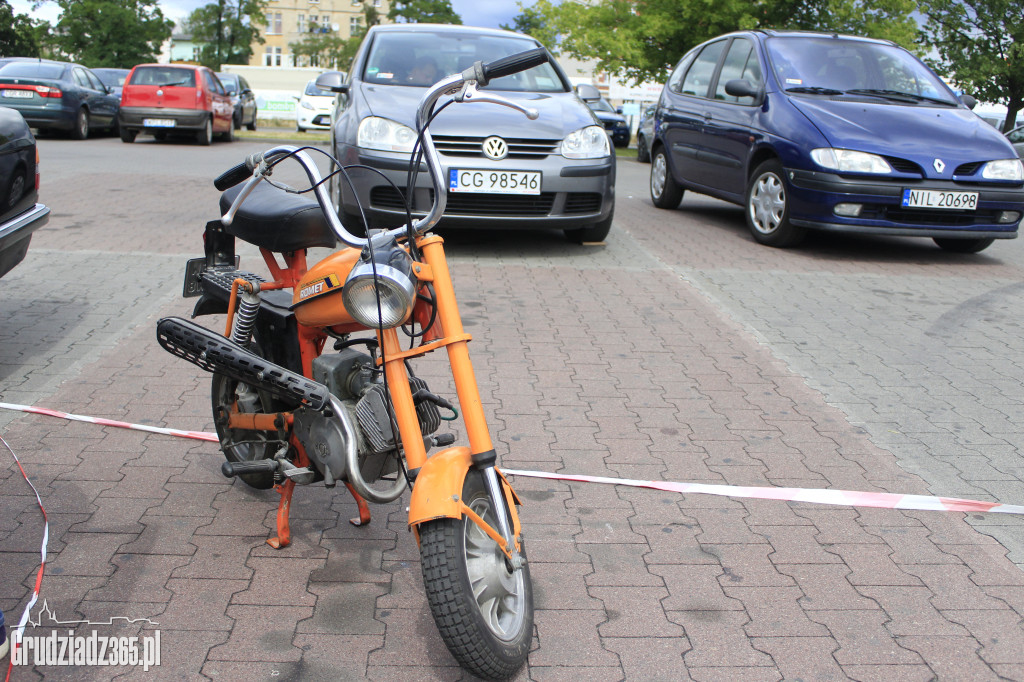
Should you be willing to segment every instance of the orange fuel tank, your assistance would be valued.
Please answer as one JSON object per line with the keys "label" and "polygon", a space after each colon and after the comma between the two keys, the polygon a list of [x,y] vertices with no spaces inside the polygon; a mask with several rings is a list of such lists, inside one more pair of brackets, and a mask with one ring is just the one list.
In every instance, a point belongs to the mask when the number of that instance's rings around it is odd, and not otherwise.
{"label": "orange fuel tank", "polygon": [[355,320],[347,313],[342,301],[342,290],[349,273],[359,258],[360,249],[348,248],[332,254],[309,269],[294,290],[293,297],[293,308],[298,322],[305,326],[324,327],[354,324]]}

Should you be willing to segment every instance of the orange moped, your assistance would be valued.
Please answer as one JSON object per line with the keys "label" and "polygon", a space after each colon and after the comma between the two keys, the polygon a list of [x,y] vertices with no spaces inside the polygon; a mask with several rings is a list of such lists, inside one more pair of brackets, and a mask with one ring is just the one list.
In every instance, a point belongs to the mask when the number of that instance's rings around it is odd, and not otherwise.
{"label": "orange moped", "polygon": [[[469,335],[464,331],[441,238],[429,232],[445,211],[446,182],[427,126],[439,100],[489,102],[514,108],[535,119],[537,114],[512,101],[477,89],[492,79],[529,69],[547,60],[546,50],[538,49],[472,67],[442,80],[426,91],[417,113],[420,142],[435,191],[431,213],[399,228],[355,236],[343,226],[331,206],[324,179],[306,151],[285,145],[256,154],[216,179],[225,216],[205,226],[205,256],[187,263],[184,296],[199,296],[193,315],[227,314],[224,335],[182,318],[164,318],[157,325],[158,342],[168,351],[212,373],[212,411],[225,461],[222,472],[257,488],[275,488],[280,494],[276,535],[267,542],[276,549],[289,545],[288,511],[295,485],[344,483],[358,502],[357,526],[371,520],[366,502],[389,503],[410,490],[408,522],[418,541],[426,596],[443,640],[461,665],[480,677],[509,678],[525,663],[533,630],[532,587],[517,507],[521,502],[499,470],[468,351]],[[412,373],[411,361],[433,351],[446,351],[456,389],[458,409]],[[295,191],[284,191],[270,177],[275,166],[288,158],[299,162],[311,182],[314,199]],[[240,270],[233,250],[236,237],[259,247],[272,279]],[[437,432],[443,420],[455,418],[460,410],[469,445],[454,445],[454,435]],[[336,246],[340,240],[343,247],[307,269],[307,249]],[[400,328],[416,341],[407,349],[400,344]]]}

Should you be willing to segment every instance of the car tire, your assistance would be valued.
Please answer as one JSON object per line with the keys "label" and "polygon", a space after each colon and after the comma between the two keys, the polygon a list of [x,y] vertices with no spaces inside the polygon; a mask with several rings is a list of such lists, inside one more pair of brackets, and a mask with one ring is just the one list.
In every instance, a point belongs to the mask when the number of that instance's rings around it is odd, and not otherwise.
{"label": "car tire", "polygon": [[257,111],[258,110],[254,109],[251,122],[246,126],[249,131],[256,131],[257,127]]}
{"label": "car tire", "polygon": [[684,188],[675,181],[670,170],[666,153],[663,147],[658,147],[651,155],[651,171],[649,187],[652,201],[655,207],[666,209],[674,209],[678,207],[684,193]]}
{"label": "car tire", "polygon": [[229,143],[234,141],[234,133],[235,129],[234,122],[232,122],[227,131],[220,134],[220,141]]}
{"label": "car tire", "polygon": [[207,117],[205,124],[202,130],[196,132],[196,141],[203,146],[209,146],[212,142],[213,133],[212,132],[212,117]]}
{"label": "car tire", "polygon": [[607,218],[584,228],[575,228],[563,230],[569,241],[578,244],[589,242],[602,242],[608,235],[612,226],[614,211]]}
{"label": "car tire", "polygon": [[232,124],[232,129],[236,130],[241,129],[242,125],[242,115],[239,111],[234,117],[233,115]]}
{"label": "car tire", "polygon": [[88,112],[84,107],[77,112],[74,127],[71,132],[72,138],[78,140],[84,140],[88,138],[89,132],[89,116]]}
{"label": "car tire", "polygon": [[138,131],[133,129],[127,129],[122,127],[119,131],[120,139],[125,143],[132,143],[135,141]]}
{"label": "car tire", "polygon": [[305,133],[307,129],[302,127],[302,126],[297,123],[296,126],[296,131],[299,133]]}
{"label": "car tire", "polygon": [[967,254],[980,252],[990,246],[995,240],[991,238],[962,239],[954,238],[934,238],[934,242],[943,250],[958,253],[965,253]]}
{"label": "car tire", "polygon": [[755,240],[764,245],[780,248],[794,246],[800,243],[806,235],[806,229],[792,224],[789,218],[789,208],[784,170],[778,159],[770,159],[758,165],[752,176],[746,192],[745,211],[748,226]]}
{"label": "car tire", "polygon": [[3,206],[4,212],[13,208],[21,199],[24,194],[27,183],[25,168],[19,165],[15,170],[11,177],[10,181],[4,195],[4,202]]}
{"label": "car tire", "polygon": [[641,135],[637,140],[637,160],[642,163],[650,163],[650,153],[646,144],[645,137]]}

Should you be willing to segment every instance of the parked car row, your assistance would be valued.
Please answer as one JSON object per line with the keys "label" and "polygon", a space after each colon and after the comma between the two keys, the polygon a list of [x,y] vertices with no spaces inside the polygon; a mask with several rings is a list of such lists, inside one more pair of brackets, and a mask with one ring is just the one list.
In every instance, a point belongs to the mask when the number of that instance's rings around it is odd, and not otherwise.
{"label": "parked car row", "polygon": [[0,105],[19,111],[30,126],[42,131],[62,131],[79,140],[87,138],[92,130],[103,129],[116,133],[118,124],[118,99],[91,70],[79,64],[37,59],[16,58],[7,60],[0,67]]}

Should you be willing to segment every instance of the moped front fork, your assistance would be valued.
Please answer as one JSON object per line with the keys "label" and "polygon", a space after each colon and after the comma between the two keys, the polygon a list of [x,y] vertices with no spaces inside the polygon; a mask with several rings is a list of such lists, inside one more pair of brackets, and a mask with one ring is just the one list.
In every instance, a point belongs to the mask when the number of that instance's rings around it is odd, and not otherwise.
{"label": "moped front fork", "polygon": [[[432,282],[436,297],[437,317],[444,337],[412,351],[404,351],[400,348],[396,329],[386,330],[379,335],[385,360],[385,371],[409,468],[412,472],[423,466],[427,458],[404,363],[405,359],[444,346],[447,351],[462,414],[468,435],[473,466],[482,472],[498,524],[497,530],[504,541],[504,551],[514,569],[520,568],[523,562],[517,538],[510,519],[515,519],[516,511],[507,502],[499,475],[495,469],[496,457],[468,350],[469,335],[465,334],[443,248],[443,239],[429,235],[418,242],[424,262],[413,266],[420,280]],[[461,487],[455,495],[461,495]]]}

